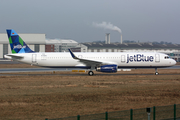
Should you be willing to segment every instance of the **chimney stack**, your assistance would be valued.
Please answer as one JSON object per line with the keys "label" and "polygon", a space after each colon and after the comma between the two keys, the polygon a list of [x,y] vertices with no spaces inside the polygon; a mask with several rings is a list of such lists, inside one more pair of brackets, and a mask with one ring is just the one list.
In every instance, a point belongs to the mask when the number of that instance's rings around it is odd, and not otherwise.
{"label": "chimney stack", "polygon": [[122,45],[122,32],[121,34],[121,41],[120,41]]}
{"label": "chimney stack", "polygon": [[105,44],[110,44],[110,33],[106,33],[105,40]]}

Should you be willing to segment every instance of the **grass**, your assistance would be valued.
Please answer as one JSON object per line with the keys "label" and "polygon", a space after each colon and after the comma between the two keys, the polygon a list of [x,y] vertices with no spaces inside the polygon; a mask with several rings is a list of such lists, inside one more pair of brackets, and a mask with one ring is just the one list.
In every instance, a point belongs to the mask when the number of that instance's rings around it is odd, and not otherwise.
{"label": "grass", "polygon": [[[150,107],[155,106],[163,106],[176,104],[180,104],[180,69],[174,69],[171,70],[167,69],[158,69],[160,75],[156,76],[154,74],[154,69],[140,69],[138,70],[134,70],[127,72],[122,71],[117,73],[111,74],[107,74],[96,72],[94,76],[86,76],[87,73],[58,72],[53,73],[51,72],[42,72],[34,73],[36,72],[22,73],[8,73],[11,74],[21,74],[26,76],[0,76],[0,119],[19,120],[43,120],[46,118],[59,118],[63,117],[81,115],[103,113],[107,111],[109,112]],[[116,74],[123,74],[121,75],[114,75]],[[139,75],[140,72],[143,75]]]}

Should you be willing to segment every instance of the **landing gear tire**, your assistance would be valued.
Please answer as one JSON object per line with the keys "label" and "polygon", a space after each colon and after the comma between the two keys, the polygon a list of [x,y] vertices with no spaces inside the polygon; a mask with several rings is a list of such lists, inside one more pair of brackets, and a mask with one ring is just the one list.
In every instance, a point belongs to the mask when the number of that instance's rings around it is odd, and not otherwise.
{"label": "landing gear tire", "polygon": [[158,70],[157,72],[157,68],[155,68],[155,75],[159,75]]}
{"label": "landing gear tire", "polygon": [[94,72],[93,71],[89,71],[88,74],[89,76],[93,76],[94,74]]}
{"label": "landing gear tire", "polygon": [[155,72],[155,75],[159,75],[159,73],[157,72]]}

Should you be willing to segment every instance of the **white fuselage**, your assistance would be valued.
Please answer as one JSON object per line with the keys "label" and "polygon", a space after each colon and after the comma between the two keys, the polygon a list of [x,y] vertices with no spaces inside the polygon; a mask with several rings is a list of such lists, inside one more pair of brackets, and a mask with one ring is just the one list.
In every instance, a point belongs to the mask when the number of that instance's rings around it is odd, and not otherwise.
{"label": "white fuselage", "polygon": [[[105,64],[115,64],[119,67],[117,68],[152,68],[167,67],[172,66],[176,64],[176,61],[170,58],[167,58],[168,55],[162,53],[150,52],[111,52],[106,53],[108,52],[101,53],[103,52],[98,52],[88,53],[90,52],[85,53],[79,52],[75,52],[77,53],[74,53],[78,58],[96,61],[100,61]],[[57,53],[55,52],[51,53],[45,52],[47,53],[27,53],[11,54],[11,55],[23,57],[22,59],[16,59],[17,61],[34,65],[46,67],[68,68],[85,68],[90,69],[91,67],[92,66],[83,63],[76,59],[73,59],[70,53],[68,52],[61,52]],[[12,58],[6,55],[5,56],[6,58],[11,59],[13,59]]]}

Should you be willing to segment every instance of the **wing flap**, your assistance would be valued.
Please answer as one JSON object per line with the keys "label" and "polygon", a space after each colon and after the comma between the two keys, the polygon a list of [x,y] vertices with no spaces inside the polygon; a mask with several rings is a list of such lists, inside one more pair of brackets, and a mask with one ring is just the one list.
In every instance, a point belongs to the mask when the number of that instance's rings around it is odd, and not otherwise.
{"label": "wing flap", "polygon": [[97,66],[101,64],[104,64],[100,61],[96,61],[92,60],[82,59],[79,58],[78,60],[83,63],[87,65],[93,65]]}

